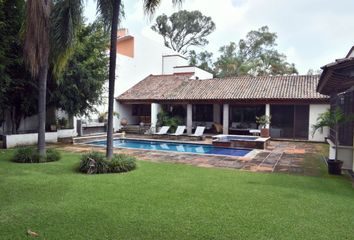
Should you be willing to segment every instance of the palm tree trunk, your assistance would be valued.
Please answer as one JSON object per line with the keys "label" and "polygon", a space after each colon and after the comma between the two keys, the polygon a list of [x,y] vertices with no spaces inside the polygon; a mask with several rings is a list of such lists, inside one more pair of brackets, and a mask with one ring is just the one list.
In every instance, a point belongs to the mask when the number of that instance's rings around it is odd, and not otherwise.
{"label": "palm tree trunk", "polygon": [[121,0],[115,0],[113,6],[113,15],[111,27],[111,35],[110,52],[109,75],[109,86],[108,109],[108,115],[107,138],[107,144],[106,155],[108,159],[111,159],[113,155],[113,123],[114,99],[115,79],[116,61],[117,39],[117,34],[118,22],[120,11]]}
{"label": "palm tree trunk", "polygon": [[44,63],[44,66],[41,66],[39,70],[38,83],[39,90],[38,103],[38,150],[40,158],[40,160],[44,160],[45,156],[46,156],[45,135],[46,112],[46,96],[48,65]]}

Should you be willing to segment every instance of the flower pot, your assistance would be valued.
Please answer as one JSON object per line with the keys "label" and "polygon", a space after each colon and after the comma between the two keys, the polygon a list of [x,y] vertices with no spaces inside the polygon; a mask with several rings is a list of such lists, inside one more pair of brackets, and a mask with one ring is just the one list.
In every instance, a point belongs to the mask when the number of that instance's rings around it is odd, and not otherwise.
{"label": "flower pot", "polygon": [[327,160],[328,166],[328,173],[334,175],[341,175],[341,171],[343,163],[343,161],[337,160]]}
{"label": "flower pot", "polygon": [[262,138],[268,138],[269,136],[269,129],[267,128],[262,128],[261,130],[261,134],[260,134]]}
{"label": "flower pot", "polygon": [[126,126],[128,124],[128,120],[125,118],[124,117],[121,121],[121,125],[124,126]]}

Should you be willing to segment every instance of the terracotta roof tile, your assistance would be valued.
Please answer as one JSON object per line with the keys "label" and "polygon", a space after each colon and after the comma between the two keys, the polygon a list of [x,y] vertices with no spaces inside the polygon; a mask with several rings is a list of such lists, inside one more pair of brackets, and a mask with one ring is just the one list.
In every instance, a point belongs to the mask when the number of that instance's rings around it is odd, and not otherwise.
{"label": "terracotta roof tile", "polygon": [[316,89],[319,79],[319,75],[287,76],[276,76],[254,77],[247,76],[241,77],[218,78],[203,80],[195,80],[189,79],[191,75],[150,75],[139,83],[118,97],[118,100],[200,100],[217,100],[272,99],[278,100],[285,99],[299,99],[312,100],[327,99],[328,97],[317,92]]}

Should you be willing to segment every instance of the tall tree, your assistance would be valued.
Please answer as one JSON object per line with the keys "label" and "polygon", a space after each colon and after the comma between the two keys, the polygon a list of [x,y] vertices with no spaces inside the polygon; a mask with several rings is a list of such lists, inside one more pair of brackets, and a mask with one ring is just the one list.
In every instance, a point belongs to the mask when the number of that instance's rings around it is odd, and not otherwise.
{"label": "tall tree", "polygon": [[197,54],[195,50],[191,50],[190,52],[189,50],[189,64],[193,66],[196,66],[206,71],[214,74],[213,58],[213,53],[207,51],[203,51],[198,53]]}
{"label": "tall tree", "polygon": [[[45,125],[47,77],[49,68],[49,55],[51,52],[51,62],[54,63],[53,72],[57,77],[64,67],[72,53],[72,48],[78,26],[80,22],[82,12],[83,0],[56,0],[53,14],[52,12],[53,0],[27,0],[26,5],[25,37],[24,46],[24,55],[31,74],[34,78],[38,78],[39,93],[38,96],[38,149],[40,157],[44,158],[46,154],[45,147]],[[118,21],[120,16],[121,0],[97,0],[97,10],[101,15],[105,23],[111,26],[110,58],[109,69],[109,102],[108,121],[107,144],[107,157],[111,159],[113,151],[113,113],[114,91],[116,60],[116,50]],[[147,13],[152,14],[160,3],[160,0],[144,0],[144,8]],[[175,3],[180,3],[182,0],[171,0]]]}
{"label": "tall tree", "polygon": [[108,159],[111,159],[113,155],[113,124],[114,102],[114,97],[115,81],[116,61],[117,39],[117,32],[119,15],[121,0],[114,0],[113,7],[113,11],[111,29],[110,53],[109,74],[109,85],[108,108],[108,114],[107,137],[107,150],[106,155]]}
{"label": "tall tree", "polygon": [[[56,0],[53,9],[53,0],[28,0],[26,4],[25,38],[24,45],[24,55],[31,74],[33,78],[38,79],[39,94],[38,95],[38,149],[40,157],[44,158],[46,153],[45,148],[45,135],[46,97],[47,79],[50,63],[53,63],[53,73],[57,78],[65,66],[73,51],[73,46],[77,28],[80,24],[82,12],[83,0]],[[98,11],[107,24],[113,23],[113,16],[115,16],[115,10],[119,11],[120,1],[118,1],[119,6],[115,9],[118,0],[97,0],[97,5]]]}
{"label": "tall tree", "polygon": [[0,45],[0,75],[1,79],[0,84],[0,122],[4,121],[5,113],[10,115],[11,123],[11,133],[16,134],[22,119],[33,114],[36,110],[35,103],[37,99],[37,89],[36,84],[29,80],[29,75],[26,71],[23,60],[23,53],[22,44],[20,40],[20,30],[24,19],[25,7],[25,0],[4,0],[0,2],[0,34],[1,38]]}
{"label": "tall tree", "polygon": [[207,36],[212,33],[215,29],[215,24],[210,17],[205,16],[199,11],[190,11],[182,10],[175,13],[168,17],[167,15],[163,14],[156,18],[156,22],[151,28],[156,32],[160,34],[164,39],[165,45],[182,54],[188,53],[188,48],[192,46],[204,46],[208,44]]}
{"label": "tall tree", "polygon": [[[108,159],[111,159],[113,155],[113,133],[114,99],[115,80],[116,62],[117,35],[118,21],[120,17],[120,12],[121,0],[113,0],[113,13],[111,14],[112,18],[111,25],[111,31],[110,52],[109,75],[109,85],[108,108],[108,112],[107,135],[107,144],[106,155]],[[159,5],[162,0],[144,0],[143,3],[145,12],[148,14],[153,14]],[[100,0],[99,5],[100,9],[108,9],[103,7],[101,7],[105,5],[103,3],[107,4],[107,0],[106,1]],[[179,3],[183,0],[171,0],[175,4]],[[108,17],[104,19],[109,19]]]}
{"label": "tall tree", "polygon": [[215,70],[217,74],[218,77],[224,77],[235,76],[245,74],[240,68],[241,68],[241,60],[238,56],[237,53],[237,47],[236,43],[232,42],[228,45],[222,46],[219,51],[221,52],[221,54],[218,59],[215,63]]}
{"label": "tall tree", "polygon": [[73,54],[68,63],[67,66],[57,81],[52,81],[49,88],[50,93],[49,105],[63,110],[71,116],[86,115],[95,110],[94,105],[101,102],[105,83],[108,77],[108,58],[106,51],[109,46],[109,37],[104,30],[102,24],[99,22],[95,22],[86,26],[81,26],[77,34],[77,38]]}
{"label": "tall tree", "polygon": [[286,74],[298,74],[294,64],[291,64],[286,61],[286,56],[276,50],[276,41],[277,37],[276,33],[269,32],[269,27],[265,26],[255,31],[251,31],[247,34],[245,39],[241,39],[238,44],[232,42],[228,45],[221,47],[220,50],[221,54],[215,64],[217,73],[220,76],[227,76],[250,75],[256,76]]}
{"label": "tall tree", "polygon": [[26,8],[26,23],[24,49],[24,55],[30,70],[31,74],[34,78],[38,78],[38,150],[41,158],[45,158],[46,153],[45,146],[45,132],[46,110],[46,99],[47,77],[49,66],[50,38],[49,39],[50,25],[50,16],[52,8],[52,1],[28,0]]}

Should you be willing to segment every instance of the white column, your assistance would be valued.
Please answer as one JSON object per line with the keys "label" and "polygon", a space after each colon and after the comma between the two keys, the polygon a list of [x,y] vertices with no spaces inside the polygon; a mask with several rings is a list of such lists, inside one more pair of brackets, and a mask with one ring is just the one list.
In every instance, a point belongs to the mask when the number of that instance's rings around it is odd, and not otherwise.
{"label": "white column", "polygon": [[229,130],[229,104],[223,104],[223,134],[228,134]]}
{"label": "white column", "polygon": [[218,104],[213,104],[213,122],[217,123],[221,123],[220,118],[220,105]]}
{"label": "white column", "polygon": [[156,132],[156,125],[158,120],[157,116],[161,109],[161,105],[157,103],[151,103],[151,128],[153,132]]}
{"label": "white column", "polygon": [[[270,116],[270,104],[266,104],[265,107],[265,114],[266,116]],[[266,128],[268,128],[269,130],[270,126],[269,123],[268,125],[267,123]]]}
{"label": "white column", "polygon": [[192,134],[192,104],[187,104],[187,134]]}
{"label": "white column", "polygon": [[120,110],[121,103],[119,103],[119,102],[115,100],[114,103],[114,112],[118,113],[119,115],[118,119],[115,115],[113,118],[113,127],[114,131],[116,131],[120,129],[121,128],[120,121],[122,119],[121,108]]}

